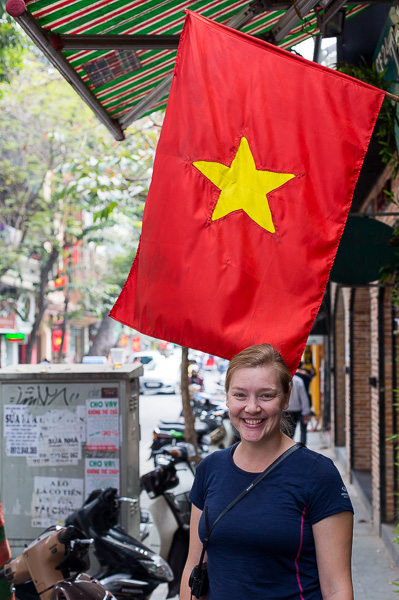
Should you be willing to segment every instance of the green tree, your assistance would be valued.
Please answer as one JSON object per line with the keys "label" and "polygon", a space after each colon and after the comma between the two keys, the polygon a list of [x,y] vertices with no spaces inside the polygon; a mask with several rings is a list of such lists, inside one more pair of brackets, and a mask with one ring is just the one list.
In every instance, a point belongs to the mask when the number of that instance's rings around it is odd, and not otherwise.
{"label": "green tree", "polygon": [[[136,228],[140,225],[143,204],[149,180],[156,140],[151,131],[152,122],[147,120],[140,131],[136,128],[125,143],[119,145],[114,142],[107,131],[94,120],[90,111],[52,68],[32,55],[26,55],[24,68],[8,85],[2,84],[3,97],[0,101],[0,136],[2,143],[0,150],[0,268],[0,277],[8,274],[20,279],[27,260],[33,257],[37,262],[40,280],[36,287],[37,312],[27,351],[28,362],[47,306],[49,283],[68,248],[82,240],[94,247],[113,244],[111,255],[119,248],[110,235],[116,227],[122,228],[122,221],[131,218],[131,205],[134,204]],[[70,295],[74,282],[70,281],[65,292],[65,313],[67,316]],[[100,288],[98,279],[94,288]]]}
{"label": "green tree", "polygon": [[5,82],[10,82],[16,71],[21,68],[23,59],[24,52],[29,45],[28,38],[16,23],[14,19],[8,15],[5,9],[6,0],[0,0],[0,83]]}
{"label": "green tree", "polygon": [[[144,119],[130,131],[125,142],[118,144],[98,144],[93,155],[89,157],[78,157],[62,166],[64,184],[60,187],[60,195],[70,201],[83,203],[93,216],[93,224],[87,234],[86,240],[97,245],[96,275],[79,286],[82,297],[82,309],[98,314],[99,328],[88,354],[107,355],[111,346],[116,345],[119,329],[108,314],[122,288],[136,252],[141,229],[144,205],[152,172],[153,161],[159,130],[150,119]],[[101,279],[101,288],[97,285]]]}

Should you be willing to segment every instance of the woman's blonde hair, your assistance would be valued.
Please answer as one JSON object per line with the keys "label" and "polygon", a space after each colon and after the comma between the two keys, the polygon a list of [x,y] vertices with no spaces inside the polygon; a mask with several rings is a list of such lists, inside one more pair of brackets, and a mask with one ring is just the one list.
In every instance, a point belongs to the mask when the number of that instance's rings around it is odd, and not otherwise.
{"label": "woman's blonde hair", "polygon": [[228,393],[233,373],[239,369],[244,368],[271,365],[278,373],[284,394],[288,394],[291,388],[292,379],[292,375],[280,353],[270,344],[266,344],[253,345],[248,347],[237,354],[232,358],[226,373],[225,389]]}

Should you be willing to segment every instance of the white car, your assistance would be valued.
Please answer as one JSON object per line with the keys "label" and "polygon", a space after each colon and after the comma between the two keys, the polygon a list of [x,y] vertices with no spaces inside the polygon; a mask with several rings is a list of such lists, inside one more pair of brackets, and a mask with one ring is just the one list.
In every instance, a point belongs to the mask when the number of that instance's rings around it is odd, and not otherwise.
{"label": "white car", "polygon": [[145,395],[151,395],[163,393],[175,394],[180,392],[180,360],[173,356],[169,357],[162,356],[158,351],[144,351],[133,354],[133,361],[137,359],[143,364],[144,374],[139,378],[140,394]]}
{"label": "white car", "polygon": [[149,365],[150,363],[154,363],[160,359],[161,355],[158,350],[148,350],[146,351],[142,351],[133,353],[131,358],[133,363],[137,361],[143,365]]}

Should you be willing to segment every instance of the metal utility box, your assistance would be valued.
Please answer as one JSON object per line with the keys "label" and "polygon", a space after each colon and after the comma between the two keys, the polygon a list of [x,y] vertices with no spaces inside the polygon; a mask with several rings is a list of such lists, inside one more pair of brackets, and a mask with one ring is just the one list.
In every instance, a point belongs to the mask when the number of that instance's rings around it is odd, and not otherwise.
{"label": "metal utility box", "polygon": [[137,499],[133,504],[122,503],[121,524],[135,537],[139,531],[139,401],[139,377],[142,373],[142,366],[124,365],[119,368],[106,365],[75,364],[71,365],[50,365],[22,365],[0,369],[1,448],[0,463],[0,500],[3,506],[7,535],[14,556],[18,555],[24,547],[50,525],[62,523],[69,514],[81,506],[92,490],[100,488],[117,487],[121,495]]}

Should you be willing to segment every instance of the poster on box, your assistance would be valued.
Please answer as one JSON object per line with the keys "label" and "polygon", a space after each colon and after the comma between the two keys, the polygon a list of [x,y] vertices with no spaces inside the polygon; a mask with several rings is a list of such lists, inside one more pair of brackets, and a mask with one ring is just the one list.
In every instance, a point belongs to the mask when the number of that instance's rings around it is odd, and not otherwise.
{"label": "poster on box", "polygon": [[81,507],[84,501],[84,483],[82,478],[60,478],[56,477],[34,476],[34,487],[32,497],[31,511],[32,517],[31,523],[32,527],[46,528],[52,525],[63,524],[67,516]]}
{"label": "poster on box", "polygon": [[25,405],[5,405],[3,411],[3,430],[6,441],[6,456],[12,457],[33,456],[38,456],[39,438],[39,425],[38,418],[30,412],[29,407]]}
{"label": "poster on box", "polygon": [[82,443],[84,440],[84,429],[82,426],[82,413],[76,409],[72,410],[62,409],[53,409],[42,415],[38,418],[39,426],[38,452],[36,457],[27,458],[27,464],[30,466],[48,466],[77,465],[82,456]]}
{"label": "poster on box", "polygon": [[89,451],[118,451],[120,443],[119,428],[119,402],[117,397],[112,399],[86,399],[86,449]]}
{"label": "poster on box", "polygon": [[85,458],[85,493],[87,498],[91,492],[97,489],[104,489],[110,487],[116,488],[119,493],[120,485],[120,477],[119,458]]}

